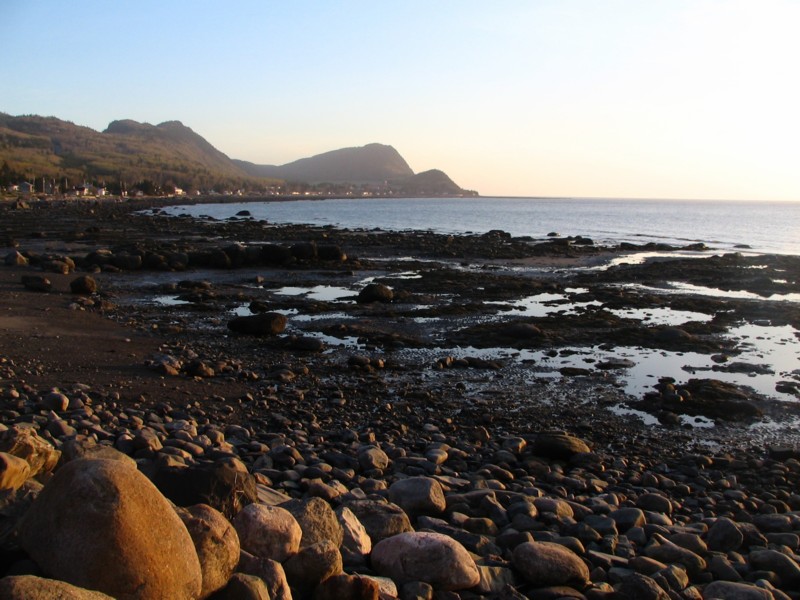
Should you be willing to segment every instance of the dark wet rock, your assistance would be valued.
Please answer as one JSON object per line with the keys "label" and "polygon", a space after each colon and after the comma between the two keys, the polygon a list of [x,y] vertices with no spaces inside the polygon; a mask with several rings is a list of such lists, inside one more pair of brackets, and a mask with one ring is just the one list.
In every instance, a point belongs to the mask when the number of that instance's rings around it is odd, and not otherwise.
{"label": "dark wet rock", "polygon": [[377,582],[369,578],[355,575],[342,574],[332,576],[321,582],[321,583],[314,593],[314,600],[338,600],[346,598],[350,600],[378,600],[380,595],[380,587]]}
{"label": "dark wet rock", "polygon": [[726,552],[736,550],[743,544],[744,537],[736,523],[730,519],[725,517],[721,517],[716,520],[707,533],[706,540],[709,547],[712,551],[717,551]]}
{"label": "dark wet rock", "polygon": [[52,290],[52,282],[47,277],[38,275],[24,275],[21,279],[23,286],[28,290],[40,292],[48,292]]}
{"label": "dark wet rock", "polygon": [[220,511],[227,517],[232,519],[244,506],[257,500],[257,494],[253,477],[240,462],[232,459],[221,459],[215,463],[197,464],[189,466],[155,466],[148,471],[148,476],[164,495],[177,505],[185,507],[197,504],[207,504]]}
{"label": "dark wet rock", "polygon": [[533,452],[538,455],[558,459],[568,459],[579,453],[587,453],[591,450],[587,444],[581,439],[563,432],[543,432],[536,435],[533,445]]}
{"label": "dark wet rock", "polygon": [[95,279],[88,275],[84,275],[77,278],[70,282],[70,289],[73,294],[77,294],[90,295],[96,293],[98,285]]}
{"label": "dark wet rock", "polygon": [[243,334],[262,336],[273,336],[278,335],[284,331],[287,323],[287,317],[283,314],[272,312],[268,312],[250,316],[243,316],[237,317],[228,322],[228,329]]}
{"label": "dark wet rock", "polygon": [[322,352],[326,346],[323,340],[310,336],[290,336],[286,342],[287,347],[291,350],[302,352]]}
{"label": "dark wet rock", "polygon": [[242,573],[235,573],[230,579],[225,587],[216,593],[213,597],[214,600],[270,600],[271,597],[267,586],[263,580],[256,576]]}
{"label": "dark wet rock", "polygon": [[394,297],[394,293],[392,289],[384,284],[378,283],[370,283],[361,290],[357,297],[357,302],[360,304],[379,303],[391,303]]}
{"label": "dark wet rock", "polygon": [[17,251],[15,250],[7,254],[4,259],[4,264],[7,266],[27,266],[29,263],[29,259]]}

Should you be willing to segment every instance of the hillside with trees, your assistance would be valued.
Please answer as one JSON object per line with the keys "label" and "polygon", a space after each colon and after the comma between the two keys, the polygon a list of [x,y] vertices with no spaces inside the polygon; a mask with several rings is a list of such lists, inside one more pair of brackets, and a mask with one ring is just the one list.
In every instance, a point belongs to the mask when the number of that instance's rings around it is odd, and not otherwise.
{"label": "hillside with trees", "polygon": [[441,176],[415,175],[401,155],[391,146],[376,144],[331,151],[281,166],[260,165],[231,159],[190,128],[175,120],[154,125],[130,120],[115,120],[102,132],[53,117],[15,116],[0,113],[0,185],[3,189],[24,182],[34,183],[34,192],[59,193],[86,185],[101,186],[113,194],[137,190],[149,195],[171,194],[177,189],[199,193],[243,191],[255,194],[277,194],[308,193],[326,195],[476,195],[460,188],[440,171]]}

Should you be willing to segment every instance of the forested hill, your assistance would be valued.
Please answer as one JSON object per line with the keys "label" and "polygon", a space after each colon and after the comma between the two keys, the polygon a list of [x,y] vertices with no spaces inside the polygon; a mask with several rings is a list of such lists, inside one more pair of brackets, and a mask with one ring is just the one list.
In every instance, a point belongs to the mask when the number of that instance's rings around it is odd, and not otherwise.
{"label": "forested hill", "polygon": [[293,191],[336,193],[372,192],[399,195],[415,189],[430,195],[474,195],[461,189],[445,175],[432,178],[427,172],[415,175],[401,155],[391,146],[376,144],[336,150],[280,166],[259,165],[231,159],[190,128],[175,120],[155,125],[129,120],[115,120],[102,132],[53,117],[15,116],[0,113],[0,182],[3,186],[24,181],[51,180],[62,186],[80,185],[86,182],[115,187],[131,187],[147,181],[152,189],[169,186],[198,191],[246,190],[256,192],[289,193]]}

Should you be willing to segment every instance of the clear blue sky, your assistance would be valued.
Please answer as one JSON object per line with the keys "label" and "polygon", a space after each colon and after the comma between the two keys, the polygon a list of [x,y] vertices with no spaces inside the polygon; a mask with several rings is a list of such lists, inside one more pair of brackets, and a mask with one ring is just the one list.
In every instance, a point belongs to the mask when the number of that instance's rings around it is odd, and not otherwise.
{"label": "clear blue sky", "polygon": [[2,85],[0,112],[51,115],[102,131],[114,119],[129,118],[154,124],[167,120],[180,120],[229,156],[264,164],[279,164],[333,149],[377,142],[393,145],[417,172],[440,167],[460,185],[486,194],[518,195],[800,199],[800,3],[793,0],[632,0],[420,1],[334,1],[76,0],[0,0]]}

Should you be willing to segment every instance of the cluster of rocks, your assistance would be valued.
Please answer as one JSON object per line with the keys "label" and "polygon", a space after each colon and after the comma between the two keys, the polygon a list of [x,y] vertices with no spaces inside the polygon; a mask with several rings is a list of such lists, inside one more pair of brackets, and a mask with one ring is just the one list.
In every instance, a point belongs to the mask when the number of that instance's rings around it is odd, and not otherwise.
{"label": "cluster of rocks", "polygon": [[99,248],[79,256],[14,250],[5,256],[4,263],[8,266],[33,266],[47,272],[66,274],[79,269],[91,272],[111,272],[149,270],[158,271],[181,271],[191,268],[208,268],[230,269],[259,266],[286,266],[314,263],[331,263],[338,264],[347,261],[347,256],[340,246],[332,244],[318,244],[314,241],[289,244],[248,244],[235,243],[219,247],[188,247],[180,249],[156,244],[142,244],[110,248]]}
{"label": "cluster of rocks", "polygon": [[794,454],[688,455],[669,460],[635,453],[620,458],[564,431],[494,437],[485,429],[468,440],[426,422],[419,430],[323,429],[317,424],[287,423],[279,430],[221,423],[197,406],[119,406],[113,398],[81,385],[72,390],[6,389],[0,445],[0,554],[4,567],[0,596],[12,599],[38,597],[103,598],[364,598],[368,599],[547,598],[633,599],[800,598],[800,463]]}

